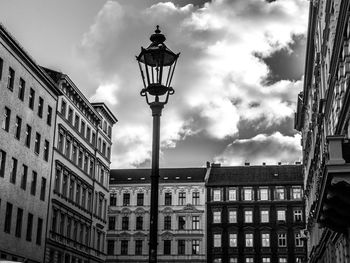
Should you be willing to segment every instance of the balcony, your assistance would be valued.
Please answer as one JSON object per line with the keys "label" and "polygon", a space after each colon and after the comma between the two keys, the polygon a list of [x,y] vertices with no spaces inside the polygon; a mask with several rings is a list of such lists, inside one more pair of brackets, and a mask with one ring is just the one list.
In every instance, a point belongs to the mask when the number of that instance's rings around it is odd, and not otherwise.
{"label": "balcony", "polygon": [[346,228],[350,227],[350,201],[350,141],[339,135],[335,135],[333,136],[327,136],[328,148],[328,155],[322,172],[322,176],[319,180],[319,195],[317,199],[316,210],[316,218],[321,227],[327,227],[337,232],[344,233],[346,232]]}

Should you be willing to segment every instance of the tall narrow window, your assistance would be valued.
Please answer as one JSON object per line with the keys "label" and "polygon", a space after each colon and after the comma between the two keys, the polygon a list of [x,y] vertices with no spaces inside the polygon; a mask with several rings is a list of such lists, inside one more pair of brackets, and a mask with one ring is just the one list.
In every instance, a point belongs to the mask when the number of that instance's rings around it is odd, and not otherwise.
{"label": "tall narrow window", "polygon": [[35,96],[35,92],[34,89],[31,88],[30,90],[29,97],[29,107],[30,109],[34,109]]}
{"label": "tall narrow window", "polygon": [[23,209],[19,208],[17,210],[17,218],[16,223],[15,236],[17,237],[21,237],[22,227],[23,211]]}
{"label": "tall narrow window", "polygon": [[46,178],[42,177],[41,184],[40,199],[40,200],[44,201],[45,200],[46,190]]}
{"label": "tall narrow window", "polygon": [[74,125],[77,130],[79,128],[79,124],[80,118],[76,113],[75,117],[75,121]]}
{"label": "tall narrow window", "polygon": [[16,183],[17,168],[17,164],[18,162],[16,158],[12,158],[12,165],[10,173],[10,182],[14,184]]}
{"label": "tall narrow window", "polygon": [[63,100],[62,99],[61,105],[61,109],[60,113],[64,116],[65,119],[66,116],[66,107],[67,105],[65,101]]}
{"label": "tall narrow window", "polygon": [[21,77],[19,83],[18,98],[22,101],[24,100],[25,90],[25,82]]}
{"label": "tall narrow window", "polygon": [[166,193],[165,194],[165,205],[167,206],[171,206],[172,204],[172,194],[168,192]]}
{"label": "tall narrow window", "polygon": [[44,146],[44,153],[43,157],[45,161],[48,161],[49,157],[49,142],[46,140],[45,139]]}
{"label": "tall narrow window", "polygon": [[11,230],[12,214],[13,205],[11,203],[7,202],[6,206],[5,219],[4,228],[4,232],[9,233],[10,235]]}
{"label": "tall narrow window", "polygon": [[80,184],[77,183],[76,188],[76,193],[75,200],[76,204],[80,205],[81,201],[80,203],[81,193],[81,188]]}
{"label": "tall narrow window", "polygon": [[283,209],[278,209],[277,212],[277,220],[280,221],[286,221],[286,211]]}
{"label": "tall narrow window", "polygon": [[29,213],[28,212],[27,226],[26,239],[27,241],[31,241],[32,240],[32,236],[33,220],[33,214]]}
{"label": "tall narrow window", "polygon": [[179,192],[179,205],[185,205],[186,203],[186,193],[184,192]]}
{"label": "tall narrow window", "polygon": [[4,120],[3,118],[2,127],[7,133],[9,131],[10,123],[11,114],[11,110],[9,108],[5,107]]}
{"label": "tall narrow window", "polygon": [[253,189],[251,188],[244,188],[243,191],[243,200],[246,201],[252,201],[253,199]]}
{"label": "tall narrow window", "polygon": [[52,114],[52,109],[49,105],[48,107],[47,114],[47,125],[51,126]]}
{"label": "tall narrow window", "polygon": [[251,233],[247,233],[249,234],[245,234],[245,246],[248,247],[253,247],[253,234]]}
{"label": "tall narrow window", "polygon": [[30,125],[27,125],[26,128],[26,132],[25,145],[29,148],[30,148],[31,140],[31,133],[32,129]]}
{"label": "tall narrow window", "polygon": [[16,116],[15,131],[15,138],[19,140],[20,140],[21,131],[22,119],[18,116]]}
{"label": "tall narrow window", "polygon": [[228,200],[231,201],[236,201],[237,199],[237,189],[229,189],[228,194]]}
{"label": "tall narrow window", "polygon": [[122,230],[128,230],[129,226],[129,217],[127,216],[123,216],[122,219]]}
{"label": "tall narrow window", "polygon": [[70,107],[69,106],[68,113],[68,119],[69,123],[73,124],[73,109]]}
{"label": "tall narrow window", "polygon": [[186,225],[186,223],[185,216],[179,216],[178,219],[178,229],[180,230],[184,230]]}
{"label": "tall narrow window", "polygon": [[91,129],[88,125],[87,127],[86,134],[86,139],[90,142],[91,133]]}
{"label": "tall narrow window", "polygon": [[180,255],[184,255],[185,253],[185,240],[178,240],[178,254]]}
{"label": "tall narrow window", "polygon": [[0,81],[2,79],[3,67],[3,60],[4,59],[0,58]]}
{"label": "tall narrow window", "polygon": [[143,206],[144,204],[144,194],[142,193],[137,193],[137,206]]}
{"label": "tall narrow window", "polygon": [[130,193],[124,193],[123,196],[123,206],[127,206],[130,205]]}
{"label": "tall narrow window", "polygon": [[116,206],[116,200],[117,202],[116,194],[115,193],[111,193],[110,196],[110,206]]}
{"label": "tall narrow window", "polygon": [[71,141],[71,137],[69,136],[67,136],[67,138],[65,146],[65,154],[68,159],[70,159],[71,146],[72,142]]}
{"label": "tall narrow window", "polygon": [[170,215],[166,215],[165,217],[164,215],[164,230],[171,230],[171,217]]}
{"label": "tall narrow window", "polygon": [[232,247],[237,247],[237,234],[235,233],[231,233],[233,234],[229,234],[229,246]]}
{"label": "tall narrow window", "polygon": [[114,251],[115,241],[113,240],[107,240],[107,255],[114,255]]}
{"label": "tall narrow window", "polygon": [[35,153],[39,154],[40,150],[40,146],[41,136],[38,132],[36,132],[35,143],[34,149]]}
{"label": "tall narrow window", "polygon": [[192,255],[198,255],[200,251],[199,250],[199,242],[201,241],[197,240],[192,240]]}
{"label": "tall narrow window", "polygon": [[303,247],[304,243],[303,245],[303,241],[300,233],[295,233],[295,246],[298,247]]}
{"label": "tall narrow window", "polygon": [[37,176],[37,174],[34,170],[32,173],[31,189],[30,191],[31,195],[34,195],[35,197],[36,192]]}
{"label": "tall narrow window", "polygon": [[196,191],[192,193],[192,204],[195,205],[199,205],[200,197],[199,192]]}
{"label": "tall narrow window", "polygon": [[0,150],[0,177],[4,177],[5,172],[6,160],[6,152],[2,150]]}
{"label": "tall narrow window", "polygon": [[262,247],[269,247],[270,245],[270,234],[268,233],[262,233],[261,235]]}
{"label": "tall narrow window", "polygon": [[80,132],[83,138],[84,136],[85,138],[85,123],[82,119],[81,123]]}
{"label": "tall narrow window", "polygon": [[260,211],[261,217],[261,223],[268,223],[269,221],[269,210],[265,209]]}
{"label": "tall narrow window", "polygon": [[253,211],[251,210],[245,210],[244,213],[245,223],[252,223],[253,221]]}
{"label": "tall narrow window", "polygon": [[65,197],[67,197],[67,193],[68,181],[68,176],[65,172],[63,176],[62,191],[62,195]]}
{"label": "tall narrow window", "polygon": [[213,223],[221,223],[221,211],[214,211],[213,214]]}
{"label": "tall narrow window", "polygon": [[285,191],[284,187],[276,187],[275,192],[275,200],[285,200]]}
{"label": "tall narrow window", "polygon": [[115,216],[110,216],[108,219],[108,230],[115,230],[115,226],[116,218]]}
{"label": "tall narrow window", "polygon": [[237,223],[237,211],[235,210],[230,210],[229,213],[229,223]]}
{"label": "tall narrow window", "polygon": [[27,178],[28,168],[27,166],[23,164],[22,168],[23,166],[23,168],[21,180],[21,188],[24,190],[26,190]]}
{"label": "tall narrow window", "polygon": [[128,253],[128,240],[121,240],[121,255],[127,255]]}
{"label": "tall narrow window", "polygon": [[138,255],[142,255],[142,245],[143,241],[141,240],[136,240],[135,243],[135,254]]}
{"label": "tall narrow window", "polygon": [[12,91],[13,91],[14,84],[15,72],[11,67],[9,68],[8,79],[7,88]]}
{"label": "tall narrow window", "polygon": [[292,199],[295,200],[300,200],[302,197],[302,190],[300,186],[293,186],[292,189]]}
{"label": "tall narrow window", "polygon": [[221,247],[221,234],[214,234],[213,239],[214,247]]}
{"label": "tall narrow window", "polygon": [[302,210],[300,209],[295,210],[293,212],[294,222],[301,222],[302,220]]}
{"label": "tall narrow window", "polygon": [[143,228],[143,217],[141,216],[137,216],[136,221],[136,230],[142,230]]}
{"label": "tall narrow window", "polygon": [[285,233],[279,233],[278,236],[278,246],[281,247],[286,247],[287,243],[287,234]]}
{"label": "tall narrow window", "polygon": [[41,119],[43,114],[44,101],[42,97],[39,97],[38,110],[38,115]]}
{"label": "tall narrow window", "polygon": [[163,244],[164,246],[164,255],[170,255],[171,253],[171,240],[164,240]]}
{"label": "tall narrow window", "polygon": [[41,245],[42,235],[42,229],[43,223],[43,219],[39,218],[38,219],[37,230],[36,243],[37,245]]}
{"label": "tall narrow window", "polygon": [[269,194],[268,190],[270,189],[267,188],[260,188],[259,191],[259,200],[264,201],[269,200]]}
{"label": "tall narrow window", "polygon": [[212,200],[215,201],[221,201],[221,190],[217,189],[214,189],[213,191],[213,195]]}
{"label": "tall narrow window", "polygon": [[192,216],[192,228],[193,230],[197,230],[200,229],[200,225],[199,216]]}

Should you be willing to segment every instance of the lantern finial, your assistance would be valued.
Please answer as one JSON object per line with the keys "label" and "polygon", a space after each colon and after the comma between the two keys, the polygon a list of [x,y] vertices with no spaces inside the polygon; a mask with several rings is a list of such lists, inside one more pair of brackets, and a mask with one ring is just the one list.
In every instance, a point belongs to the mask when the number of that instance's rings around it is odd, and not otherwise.
{"label": "lantern finial", "polygon": [[159,26],[158,24],[156,27],[155,33],[157,33],[157,34],[161,33],[161,29],[160,31]]}
{"label": "lantern finial", "polygon": [[159,29],[159,25],[156,26],[155,34],[152,34],[150,38],[151,41],[156,45],[162,44],[166,39],[164,35],[162,33],[161,35],[161,30]]}

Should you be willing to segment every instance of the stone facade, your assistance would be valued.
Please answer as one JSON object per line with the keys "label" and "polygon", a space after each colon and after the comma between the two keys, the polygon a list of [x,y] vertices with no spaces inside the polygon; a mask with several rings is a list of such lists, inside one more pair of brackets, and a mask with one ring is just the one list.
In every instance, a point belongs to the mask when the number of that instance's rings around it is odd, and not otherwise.
{"label": "stone facade", "polygon": [[61,93],[54,83],[45,73],[29,56],[5,29],[0,24],[0,121],[2,125],[0,133],[0,261],[4,259],[31,262],[43,262],[46,230],[51,168],[56,117],[55,111],[58,97]]}
{"label": "stone facade", "polygon": [[[205,207],[206,193],[204,183],[206,168],[180,168],[178,169],[160,169],[159,197],[158,238],[158,262],[206,262],[206,224]],[[109,225],[107,237],[107,262],[148,262],[148,241],[150,213],[150,169],[131,169],[129,170],[111,170],[110,189]]]}
{"label": "stone facade", "polygon": [[295,127],[302,135],[304,181],[306,205],[306,218],[307,226],[305,230],[308,240],[308,259],[310,263],[318,262],[327,263],[350,263],[350,257],[350,173],[349,142],[350,132],[349,123],[350,91],[349,87],[350,75],[350,1],[344,0],[321,0],[310,2],[309,23],[304,83],[303,91],[298,95],[298,106],[295,121]]}

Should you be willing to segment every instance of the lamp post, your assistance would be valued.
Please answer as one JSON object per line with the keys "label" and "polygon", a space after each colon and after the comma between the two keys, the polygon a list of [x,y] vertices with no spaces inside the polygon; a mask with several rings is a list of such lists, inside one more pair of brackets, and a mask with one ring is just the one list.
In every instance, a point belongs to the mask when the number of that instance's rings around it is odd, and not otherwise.
{"label": "lamp post", "polygon": [[146,48],[141,47],[141,52],[136,58],[138,62],[144,87],[139,94],[146,98],[146,102],[150,107],[152,112],[153,120],[152,157],[151,188],[150,230],[149,237],[149,263],[157,262],[158,215],[159,175],[159,156],[160,134],[160,118],[164,105],[168,103],[169,96],[174,94],[174,89],[170,86],[176,65],[176,63],[180,53],[176,54],[166,47],[164,43],[166,39],[157,26],[155,33],[151,35],[150,39],[152,43]]}

